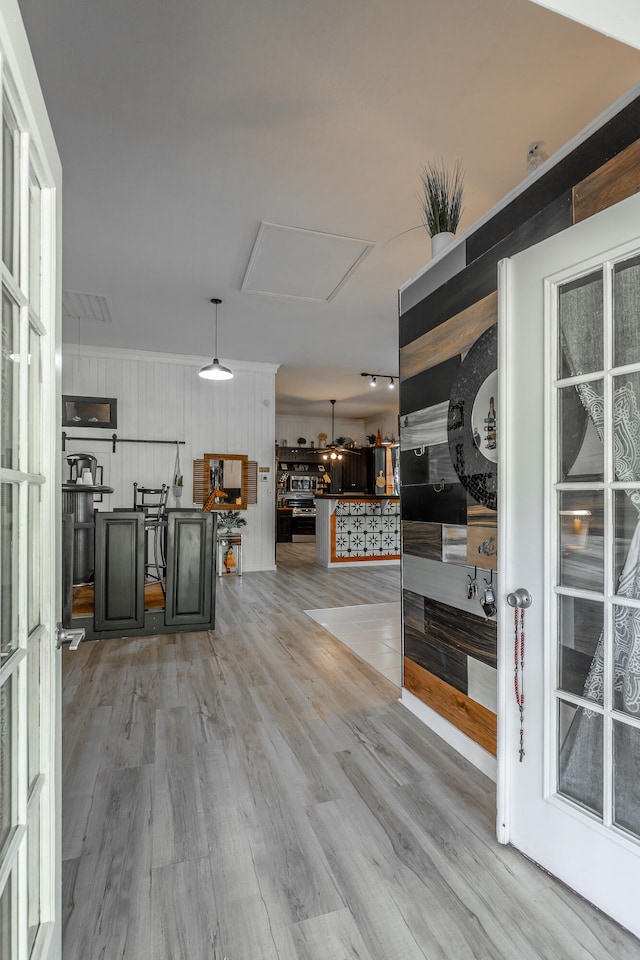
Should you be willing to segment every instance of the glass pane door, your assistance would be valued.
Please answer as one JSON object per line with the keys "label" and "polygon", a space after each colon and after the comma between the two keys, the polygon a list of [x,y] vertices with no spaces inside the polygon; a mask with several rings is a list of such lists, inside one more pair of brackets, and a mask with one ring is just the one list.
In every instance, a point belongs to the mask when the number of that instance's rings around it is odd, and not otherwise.
{"label": "glass pane door", "polygon": [[557,287],[557,317],[555,411],[557,442],[554,493],[556,508],[555,592],[557,635],[555,788],[558,794],[608,828],[640,840],[640,789],[637,782],[640,744],[640,345],[640,257],[633,255]]}
{"label": "glass pane door", "polygon": [[44,442],[56,434],[55,355],[57,270],[53,246],[54,205],[43,167],[22,109],[6,82],[7,61],[2,57],[2,149],[0,153],[0,284],[1,288],[0,429],[0,960],[42,960],[59,955],[55,853],[57,845],[56,692],[57,657],[54,637],[57,567],[55,543],[56,492],[54,447]]}

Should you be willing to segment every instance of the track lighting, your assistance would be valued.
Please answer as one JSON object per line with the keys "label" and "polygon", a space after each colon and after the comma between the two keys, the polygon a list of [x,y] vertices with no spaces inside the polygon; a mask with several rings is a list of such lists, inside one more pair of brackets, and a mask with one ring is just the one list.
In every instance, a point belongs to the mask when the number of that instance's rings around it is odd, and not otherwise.
{"label": "track lighting", "polygon": [[377,386],[377,379],[380,378],[389,380],[388,387],[390,389],[395,389],[395,380],[398,378],[394,375],[382,374],[373,374],[364,372],[360,374],[363,377],[370,378],[370,386],[373,388]]}

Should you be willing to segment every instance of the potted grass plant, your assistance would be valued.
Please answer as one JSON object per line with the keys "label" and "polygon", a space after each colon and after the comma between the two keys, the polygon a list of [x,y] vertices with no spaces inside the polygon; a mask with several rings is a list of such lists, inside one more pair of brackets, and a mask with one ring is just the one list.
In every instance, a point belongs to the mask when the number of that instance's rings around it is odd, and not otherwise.
{"label": "potted grass plant", "polygon": [[463,209],[462,203],[464,174],[459,160],[451,168],[441,159],[424,165],[421,172],[422,191],[420,198],[423,223],[432,240],[432,256],[437,255],[452,239],[458,227]]}

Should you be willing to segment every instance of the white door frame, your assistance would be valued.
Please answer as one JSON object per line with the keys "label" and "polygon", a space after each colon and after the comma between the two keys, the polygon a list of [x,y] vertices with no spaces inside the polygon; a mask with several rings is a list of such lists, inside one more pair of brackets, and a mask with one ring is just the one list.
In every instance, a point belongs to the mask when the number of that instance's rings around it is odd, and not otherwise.
{"label": "white door frame", "polygon": [[[61,514],[60,389],[61,347],[61,166],[17,0],[0,0],[0,65],[4,91],[14,111],[19,132],[16,175],[21,186],[15,210],[22,227],[19,246],[20,274],[16,281],[3,269],[3,280],[20,314],[20,360],[18,364],[20,425],[18,469],[3,468],[2,479],[13,484],[19,506],[14,534],[18,541],[18,596],[16,636],[18,647],[3,665],[3,676],[11,675],[16,701],[13,711],[13,748],[18,756],[14,794],[16,819],[3,858],[4,877],[11,869],[14,892],[12,958],[27,960],[27,858],[26,841],[28,824],[37,825],[40,911],[36,920],[39,924],[30,956],[36,960],[52,960],[61,956],[61,756],[60,653],[56,648],[56,624],[61,615],[60,540]],[[33,474],[28,472],[28,373],[29,333],[31,326],[40,333],[41,371],[39,422],[41,430],[41,461]],[[27,487],[41,489],[41,550],[37,551],[36,567],[40,586],[40,625],[28,633],[26,586],[27,567],[33,554],[28,545]],[[28,313],[30,248],[28,242],[30,167],[41,185],[40,252],[43,260],[38,315]],[[27,646],[41,655],[42,696],[38,720],[27,716]],[[28,785],[27,734],[31,727],[39,734],[39,775]],[[34,810],[40,811],[37,819],[31,818]]]}

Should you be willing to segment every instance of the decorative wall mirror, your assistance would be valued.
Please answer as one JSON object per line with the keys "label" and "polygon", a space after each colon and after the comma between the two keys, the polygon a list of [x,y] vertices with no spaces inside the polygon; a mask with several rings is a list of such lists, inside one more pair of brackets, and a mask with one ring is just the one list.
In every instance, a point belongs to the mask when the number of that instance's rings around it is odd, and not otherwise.
{"label": "decorative wall mirror", "polygon": [[[211,453],[206,453],[203,458],[205,487],[208,492],[207,508],[215,510],[247,510],[248,488],[248,456]],[[212,504],[208,503],[208,498],[212,498]]]}

